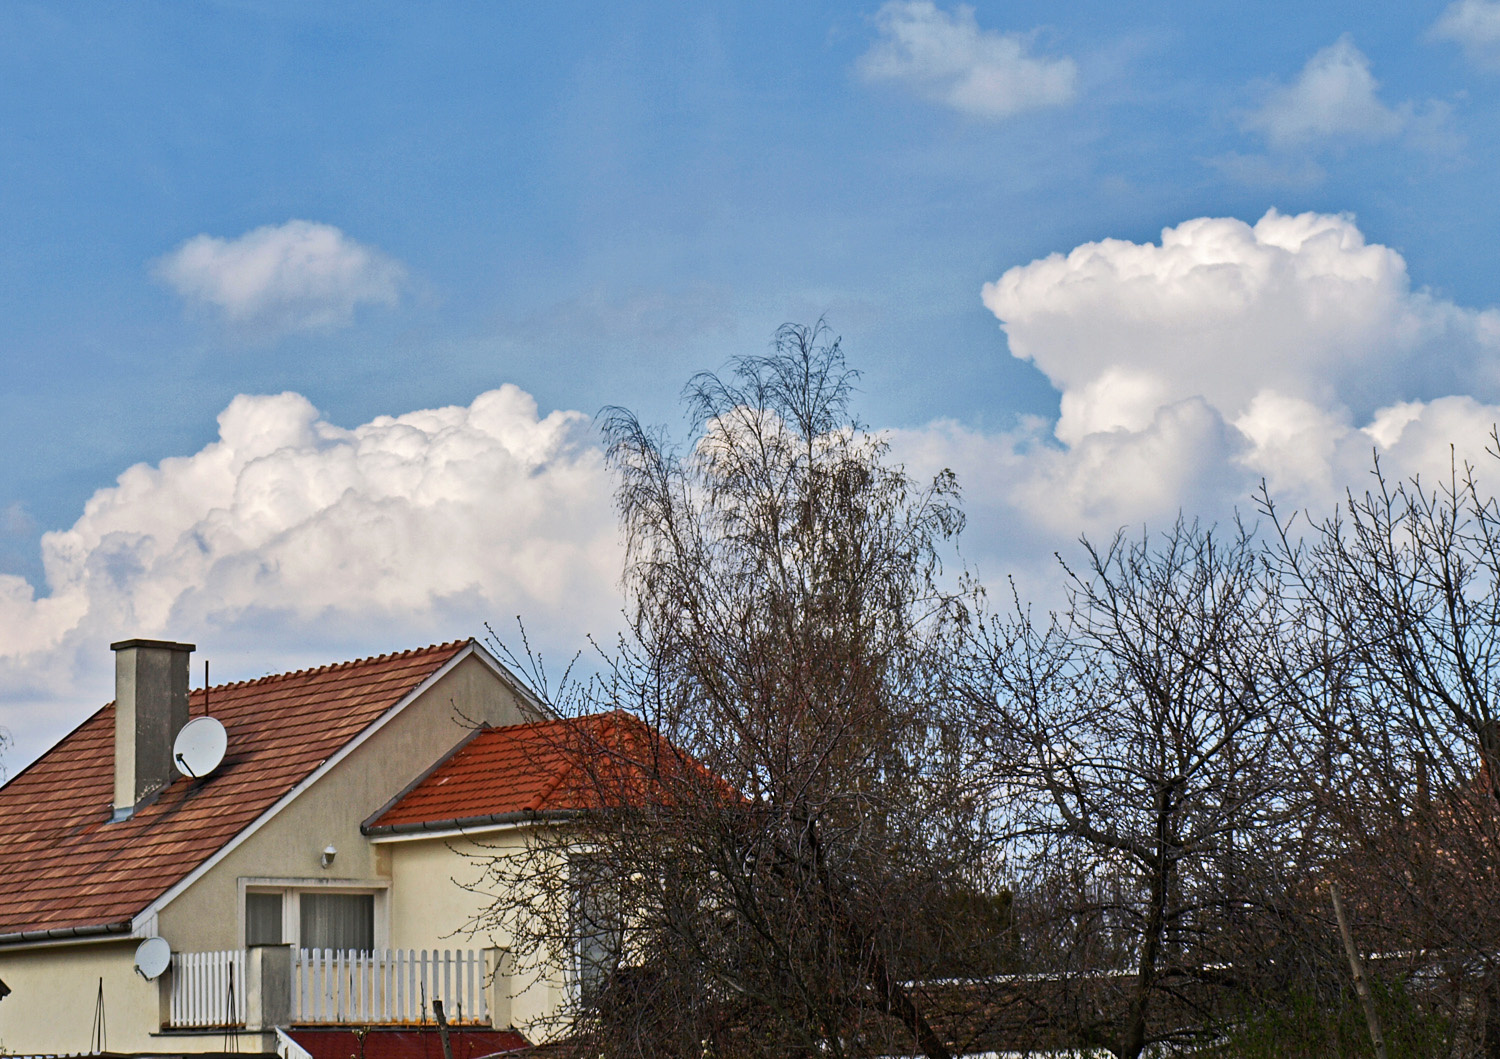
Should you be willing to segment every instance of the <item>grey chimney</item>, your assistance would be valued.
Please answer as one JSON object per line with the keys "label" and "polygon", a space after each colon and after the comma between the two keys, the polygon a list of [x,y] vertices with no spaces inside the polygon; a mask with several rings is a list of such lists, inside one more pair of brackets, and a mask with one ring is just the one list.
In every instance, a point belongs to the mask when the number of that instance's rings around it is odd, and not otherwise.
{"label": "grey chimney", "polygon": [[172,748],[175,737],[188,720],[189,658],[196,645],[156,640],[132,639],[111,644],[116,661],[114,819],[125,819],[173,779]]}

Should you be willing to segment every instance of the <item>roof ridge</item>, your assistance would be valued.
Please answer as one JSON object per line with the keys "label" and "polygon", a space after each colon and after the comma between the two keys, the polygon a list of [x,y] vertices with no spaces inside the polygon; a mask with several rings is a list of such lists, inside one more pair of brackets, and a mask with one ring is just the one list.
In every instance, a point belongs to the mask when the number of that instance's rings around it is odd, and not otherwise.
{"label": "roof ridge", "polygon": [[[360,827],[368,835],[464,828],[472,825],[535,822],[540,814],[581,811],[594,803],[588,771],[594,763],[606,770],[601,777],[620,790],[603,792],[606,799],[639,797],[650,785],[654,767],[643,755],[656,753],[666,741],[644,720],[626,708],[618,707],[591,713],[492,727],[477,733]],[[684,754],[676,750],[665,766],[675,774]],[[710,775],[700,764],[686,775]]]}
{"label": "roof ridge", "polygon": [[[456,650],[475,642],[473,637],[461,639],[414,648],[294,670],[210,686],[208,690],[212,691],[238,688],[339,670],[389,661],[398,658],[434,653],[446,650]],[[190,694],[200,694],[204,689],[200,687],[190,689]]]}

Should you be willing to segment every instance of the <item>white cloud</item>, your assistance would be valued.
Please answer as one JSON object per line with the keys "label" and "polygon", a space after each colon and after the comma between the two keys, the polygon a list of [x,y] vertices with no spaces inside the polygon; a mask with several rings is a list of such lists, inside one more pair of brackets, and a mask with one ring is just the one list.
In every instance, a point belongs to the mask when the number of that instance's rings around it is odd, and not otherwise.
{"label": "white cloud", "polygon": [[1411,120],[1410,105],[1393,110],[1378,99],[1378,83],[1371,72],[1369,60],[1347,35],[1313,55],[1293,84],[1272,88],[1262,106],[1246,118],[1246,127],[1263,133],[1272,147],[1279,149],[1346,139],[1380,140],[1399,136]]}
{"label": "white cloud", "polygon": [[1467,58],[1476,65],[1493,70],[1500,70],[1500,0],[1457,0],[1446,7],[1429,32],[1431,38],[1456,42],[1462,47]]}
{"label": "white cloud", "polygon": [[[0,724],[17,734],[23,759],[110,696],[108,642],[126,636],[193,639],[215,663],[215,676],[246,675],[481,632],[485,620],[504,626],[519,614],[550,643],[572,643],[583,631],[608,632],[616,624],[619,563],[609,477],[584,415],[565,411],[539,417],[532,397],[510,385],[479,396],[469,406],[422,410],[345,429],[330,424],[299,394],[236,397],[219,417],[219,438],[195,454],[132,467],[90,499],[76,523],[41,539],[48,593],[39,598],[22,578],[0,574]],[[65,715],[46,703],[66,701]]]}
{"label": "white cloud", "polygon": [[[1400,252],[1368,240],[1349,216],[1269,212],[1253,225],[1233,218],[1198,217],[1163,231],[1159,244],[1104,239],[1010,269],[983,290],[984,301],[1008,334],[1012,354],[1035,363],[1059,391],[1059,416],[989,433],[943,421],[891,434],[897,454],[916,471],[958,470],[971,516],[964,549],[988,581],[1015,570],[1035,586],[1053,579],[1049,555],[1080,532],[1104,537],[1120,526],[1161,525],[1179,511],[1223,519],[1266,477],[1284,503],[1328,511],[1343,485],[1365,483],[1373,448],[1397,474],[1446,469],[1450,443],[1487,473],[1495,464],[1481,456],[1488,432],[1500,415],[1500,310],[1467,308],[1414,288]],[[20,737],[17,764],[110,694],[108,642],[125,635],[193,638],[221,676],[244,675],[471,633],[483,622],[520,614],[551,643],[573,642],[579,630],[610,630],[618,617],[619,555],[607,468],[579,413],[540,415],[528,394],[505,386],[465,406],[419,411],[346,429],[329,424],[298,394],[236,398],[220,416],[220,439],[191,455],[131,468],[91,499],[74,526],[44,537],[45,595],[18,577],[0,575],[0,719]]]}
{"label": "white cloud", "polygon": [[209,308],[233,328],[255,335],[272,336],[297,331],[327,329],[351,324],[356,307],[362,304],[396,304],[406,275],[403,265],[373,248],[353,240],[335,226],[294,219],[280,226],[262,226],[232,240],[201,234],[191,238],[154,264],[155,274],[191,304]]}
{"label": "white cloud", "polygon": [[1272,209],[1253,226],[1232,218],[1197,218],[1164,230],[1159,245],[1105,239],[1011,269],[983,289],[984,304],[1001,320],[1013,355],[1034,362],[1063,394],[1056,437],[1069,445],[1096,431],[1144,428],[1160,406],[1200,395],[1229,419],[1240,417],[1263,389],[1325,405],[1338,400],[1366,412],[1387,401],[1415,395],[1402,392],[1400,371],[1422,367],[1435,387],[1481,371],[1483,384],[1493,386],[1500,313],[1469,311],[1411,288],[1404,259],[1392,248],[1369,243],[1348,215],[1283,215]]}
{"label": "white cloud", "polygon": [[[1341,451],[1351,439],[1353,429],[1344,408],[1324,408],[1309,400],[1268,389],[1259,391],[1232,423],[1249,445],[1240,455],[1239,465],[1263,478],[1276,495],[1305,498],[1329,494],[1334,489],[1336,472],[1343,469]],[[1367,454],[1371,442],[1361,439],[1355,443]]]}
{"label": "white cloud", "polygon": [[1064,104],[1074,99],[1078,70],[1072,59],[1031,56],[1029,39],[1023,35],[981,30],[971,7],[959,4],[950,15],[930,0],[893,0],[882,6],[874,19],[880,38],[858,61],[858,70],[867,80],[898,82],[922,97],[976,117],[999,120],[1026,110]]}
{"label": "white cloud", "polygon": [[1180,511],[1217,520],[1246,509],[1262,477],[1282,503],[1328,513],[1345,487],[1364,488],[1374,450],[1397,475],[1446,471],[1451,443],[1500,490],[1500,466],[1482,455],[1489,430],[1500,418],[1500,311],[1464,308],[1412,287],[1400,253],[1368,241],[1348,216],[1309,214],[1288,216],[1272,211],[1253,226],[1231,218],[1196,218],[1166,230],[1159,245],[1107,239],[1011,269],[983,290],[984,301],[1008,333],[1012,355],[1035,362],[1061,394],[1057,420],[1029,419],[1012,430],[984,434],[946,421],[892,434],[896,450],[916,471],[952,467],[964,483],[971,514],[965,550],[989,579],[1013,569],[1041,586],[1051,551],[1080,533],[1103,538],[1122,526],[1163,525]]}
{"label": "white cloud", "polygon": [[892,434],[894,448],[924,472],[951,465],[958,471],[967,499],[983,508],[999,506],[1010,509],[1010,517],[1003,519],[1007,535],[1015,530],[1014,514],[1021,514],[1048,549],[1082,532],[1106,533],[1121,525],[1151,521],[1168,511],[1219,508],[1223,500],[1220,468],[1234,457],[1239,439],[1216,412],[1199,397],[1159,406],[1141,430],[1097,432],[1066,448],[1048,442],[1043,425],[1034,421],[1013,432],[987,436],[947,422]]}
{"label": "white cloud", "polygon": [[35,523],[22,502],[14,501],[0,511],[0,537],[6,536],[23,537],[29,536],[35,529]]}

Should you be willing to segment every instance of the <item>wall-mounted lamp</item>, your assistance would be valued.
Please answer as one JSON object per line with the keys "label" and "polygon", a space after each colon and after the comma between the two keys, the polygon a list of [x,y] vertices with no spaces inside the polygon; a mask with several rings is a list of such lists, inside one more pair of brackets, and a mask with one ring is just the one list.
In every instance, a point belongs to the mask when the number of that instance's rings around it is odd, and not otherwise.
{"label": "wall-mounted lamp", "polygon": [[322,868],[326,869],[331,866],[336,856],[337,852],[336,848],[332,845],[328,845],[322,852],[320,856],[320,864]]}

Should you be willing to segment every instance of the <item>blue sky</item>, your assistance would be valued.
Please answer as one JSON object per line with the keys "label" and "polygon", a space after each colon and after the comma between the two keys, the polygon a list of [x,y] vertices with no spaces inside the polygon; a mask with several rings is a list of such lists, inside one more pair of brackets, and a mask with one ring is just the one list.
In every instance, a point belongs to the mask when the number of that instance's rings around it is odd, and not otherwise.
{"label": "blue sky", "polygon": [[[1031,567],[1059,541],[1192,508],[1222,514],[1266,475],[1298,500],[1323,501],[1378,447],[1411,449],[1412,466],[1448,441],[1470,446],[1500,394],[1500,198],[1494,192],[1500,137],[1500,2],[1395,4],[1010,3],[496,4],[7,4],[0,17],[0,580],[0,722],[15,736],[14,767],[108,696],[106,643],[122,635],[196,636],[228,677],[463,634],[523,610],[560,643],[612,620],[614,539],[587,416],[614,403],[675,424],[677,390],[691,372],[764,347],[778,323],[826,316],[864,376],[860,410],[915,467],[954,464],[969,484],[975,556],[992,572]],[[421,460],[432,503],[392,516],[403,460]],[[1142,249],[1201,219],[1186,266]],[[390,517],[379,555],[349,567],[366,519]],[[425,552],[456,516],[504,526]],[[1089,246],[1095,266],[1046,273],[1044,259]],[[473,429],[474,448],[434,463],[438,440]],[[505,475],[506,507],[474,499],[485,476]],[[479,572],[422,573],[442,558]]]}

